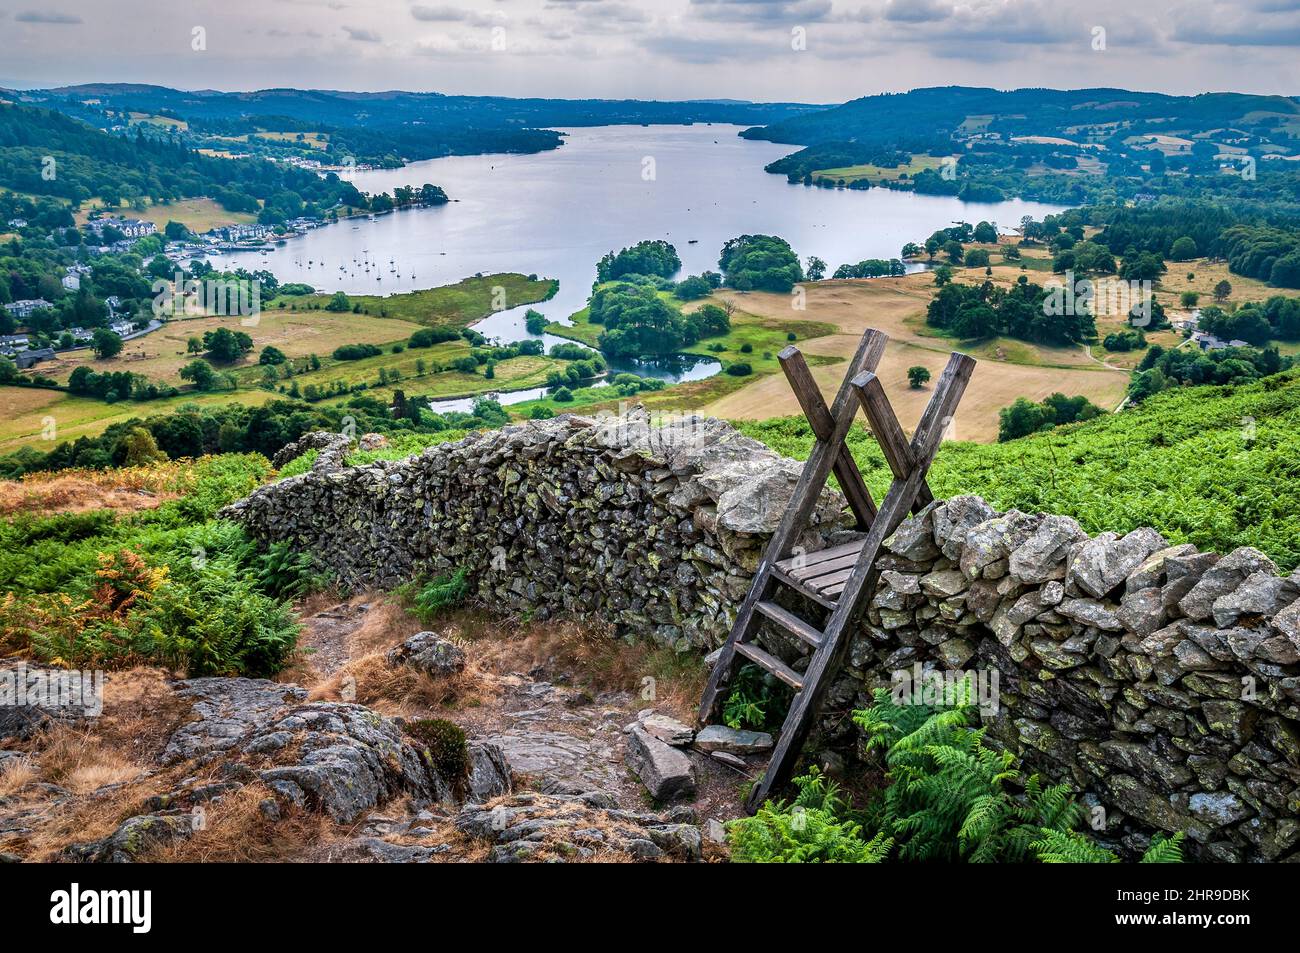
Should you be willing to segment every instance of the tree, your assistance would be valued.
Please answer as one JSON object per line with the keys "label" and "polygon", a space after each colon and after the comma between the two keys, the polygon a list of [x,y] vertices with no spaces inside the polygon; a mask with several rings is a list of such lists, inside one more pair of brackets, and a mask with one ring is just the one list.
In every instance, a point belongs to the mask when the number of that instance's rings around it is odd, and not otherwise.
{"label": "tree", "polygon": [[92,349],[97,358],[104,359],[112,358],[121,352],[123,345],[122,339],[116,332],[103,328],[97,328],[92,335]]}
{"label": "tree", "polygon": [[1126,281],[1159,281],[1162,275],[1167,271],[1167,267],[1159,255],[1153,252],[1143,252],[1126,256],[1119,271],[1119,276]]}
{"label": "tree", "polygon": [[1198,249],[1195,240],[1189,236],[1184,235],[1176,240],[1171,246],[1169,256],[1173,261],[1184,262],[1196,258],[1198,254]]}
{"label": "tree", "polygon": [[143,427],[134,427],[121,441],[124,465],[129,467],[144,466],[167,460],[167,455],[160,450],[151,432]]}
{"label": "tree", "polygon": [[188,354],[199,354],[204,350],[202,338],[196,336],[190,336],[187,341],[186,349]]}
{"label": "tree", "polygon": [[1180,306],[1186,309],[1191,309],[1196,307],[1199,301],[1199,293],[1192,291],[1185,291],[1180,294]]}
{"label": "tree", "polygon": [[681,269],[681,262],[675,247],[666,241],[658,240],[650,240],[640,242],[617,253],[609,252],[599,262],[597,268],[597,279],[601,284],[629,275],[644,275],[668,278]]}
{"label": "tree", "polygon": [[914,389],[920,389],[927,382],[931,379],[931,374],[927,368],[918,365],[909,367],[907,371],[907,375],[910,387]]}
{"label": "tree", "polygon": [[259,364],[266,365],[277,365],[284,364],[287,359],[286,355],[279,349],[272,345],[266,345],[263,349],[259,357]]}
{"label": "tree", "polygon": [[727,286],[743,291],[757,290],[786,293],[804,278],[802,267],[791,246],[781,237],[767,235],[742,235],[727,242],[721,251],[719,263]]}
{"label": "tree", "polygon": [[1055,422],[1055,415],[1052,409],[1020,397],[1009,407],[1000,410],[1000,424],[998,442],[1004,442],[1022,437],[1040,430],[1049,429]]}
{"label": "tree", "polygon": [[233,363],[253,348],[254,343],[250,335],[242,331],[233,331],[228,328],[220,327],[213,330],[205,332],[203,336],[203,345],[211,360],[221,363]]}
{"label": "tree", "polygon": [[1219,302],[1224,302],[1232,295],[1232,285],[1228,280],[1224,279],[1217,283],[1213,290],[1215,300]]}
{"label": "tree", "polygon": [[157,279],[166,279],[171,277],[174,272],[174,267],[172,263],[165,255],[159,254],[153,258],[147,266],[146,273],[150,276]]}
{"label": "tree", "polygon": [[990,262],[989,252],[985,249],[972,249],[965,254],[965,263],[967,267],[988,267]]}
{"label": "tree", "polygon": [[707,297],[713,290],[708,280],[701,276],[690,276],[678,283],[673,293],[677,299],[687,301]]}
{"label": "tree", "polygon": [[975,227],[973,234],[974,241],[979,243],[988,244],[992,244],[998,242],[998,235],[996,225],[986,221],[981,221]]}
{"label": "tree", "polygon": [[324,309],[333,312],[346,312],[352,309],[351,301],[346,293],[340,291],[334,293]]}
{"label": "tree", "polygon": [[1268,278],[1269,284],[1277,287],[1300,288],[1300,250],[1277,259],[1271,268]]}
{"label": "tree", "polygon": [[191,362],[180,370],[179,375],[182,379],[191,381],[197,390],[207,391],[212,389],[217,379],[217,374],[210,364],[200,359]]}
{"label": "tree", "polygon": [[[819,281],[823,280],[826,272],[827,264],[824,260],[816,256],[810,256],[807,263],[806,274],[807,280],[812,281]],[[906,247],[903,252],[906,254]]]}

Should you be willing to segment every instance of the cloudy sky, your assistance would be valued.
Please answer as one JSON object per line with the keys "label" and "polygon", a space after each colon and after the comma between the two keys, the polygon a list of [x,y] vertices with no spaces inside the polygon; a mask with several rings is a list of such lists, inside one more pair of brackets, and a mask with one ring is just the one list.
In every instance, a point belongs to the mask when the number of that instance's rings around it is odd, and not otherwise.
{"label": "cloudy sky", "polygon": [[1117,86],[1188,94],[1216,89],[1300,95],[1300,0],[829,0],[369,0],[0,0],[0,86],[37,87],[99,81],[238,90],[283,86],[364,90],[399,89],[520,96],[755,99],[829,102],[926,85],[1050,86],[1057,87]]}

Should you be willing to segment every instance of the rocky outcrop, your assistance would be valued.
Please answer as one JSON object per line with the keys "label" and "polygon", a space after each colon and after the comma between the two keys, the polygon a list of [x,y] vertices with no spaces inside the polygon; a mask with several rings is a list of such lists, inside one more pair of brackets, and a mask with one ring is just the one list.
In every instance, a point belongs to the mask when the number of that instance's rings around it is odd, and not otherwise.
{"label": "rocky outcrop", "polygon": [[550,795],[528,792],[497,800],[489,805],[467,805],[455,819],[455,826],[463,835],[492,845],[487,860],[496,863],[546,860],[559,861],[601,860],[624,857],[647,862],[665,860],[696,861],[702,858],[702,837],[693,810],[677,807],[663,814],[620,810],[608,794]]}
{"label": "rocky outcrop", "polygon": [[[346,584],[392,587],[424,571],[435,575],[465,568],[478,597],[491,605],[544,617],[552,613],[600,616],[625,631],[682,647],[711,647],[726,636],[735,603],[743,597],[764,544],[784,509],[802,467],[712,418],[689,417],[659,423],[640,410],[626,416],[602,419],[567,416],[472,435],[403,460],[347,469],[319,457],[312,472],[270,484],[222,512],[265,541],[286,540],[312,552]],[[811,549],[838,526],[843,498],[827,490],[805,544]],[[329,445],[332,436],[307,435],[297,445]]]}
{"label": "rocky outcrop", "polygon": [[[140,806],[145,813],[128,818],[108,837],[71,846],[65,853],[68,860],[88,862],[131,862],[147,851],[193,833],[204,806],[257,782],[271,793],[259,806],[268,819],[277,821],[293,809],[323,813],[340,824],[353,824],[388,802],[405,797],[415,809],[437,804],[455,807],[467,798],[480,802],[512,792],[512,771],[500,746],[484,741],[470,741],[465,777],[445,776],[428,750],[402,731],[401,723],[355,703],[305,702],[306,691],[296,686],[243,678],[201,678],[177,683],[177,693],[192,700],[195,718],[175,731],[165,748],[164,762],[215,766],[216,781],[187,783]],[[356,842],[357,860],[428,860],[431,852]]]}
{"label": "rocky outcrop", "polygon": [[[285,801],[329,814],[336,821],[346,824],[393,798],[406,795],[416,804],[454,800],[455,779],[440,775],[427,751],[417,748],[393,721],[363,706],[346,703],[320,702],[296,706],[240,745],[252,773]],[[256,766],[262,758],[270,762],[269,767]]]}
{"label": "rocky outcrop", "polygon": [[194,719],[173,733],[163,753],[163,762],[170,763],[207,756],[233,748],[251,732],[264,726],[289,703],[306,701],[307,692],[298,686],[257,679],[210,677],[185,680],[175,684],[175,690],[178,695],[191,701]]}
{"label": "rocky outcrop", "polygon": [[171,814],[167,815],[144,815],[128,818],[111,834],[99,840],[73,845],[66,850],[65,856],[68,861],[86,863],[132,863],[148,850],[165,845],[177,839],[190,836],[193,831],[193,820],[188,814]]}

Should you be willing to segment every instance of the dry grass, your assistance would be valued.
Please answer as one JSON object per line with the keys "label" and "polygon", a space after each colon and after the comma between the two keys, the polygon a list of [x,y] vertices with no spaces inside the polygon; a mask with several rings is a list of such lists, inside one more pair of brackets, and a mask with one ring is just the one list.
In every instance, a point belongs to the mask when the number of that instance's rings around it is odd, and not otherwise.
{"label": "dry grass", "polygon": [[[139,668],[108,674],[104,686],[102,715],[77,725],[55,725],[27,742],[27,757],[9,765],[0,779],[0,795],[13,799],[5,807],[34,809],[38,814],[30,833],[0,837],[0,849],[12,851],[32,860],[54,860],[72,843],[89,841],[110,834],[124,820],[140,813],[145,799],[174,789],[194,766],[182,765],[147,776],[173,731],[180,725],[189,709],[188,703],[177,697],[167,684],[167,673],[155,668]],[[40,784],[56,784],[76,797],[59,805],[50,805],[48,792]]]}
{"label": "dry grass", "polygon": [[[1220,281],[1227,280],[1232,287],[1232,293],[1225,304],[1230,307],[1252,302],[1262,302],[1275,295],[1287,293],[1285,289],[1274,288],[1261,281],[1232,273],[1225,261],[1200,258],[1185,262],[1167,261],[1168,271],[1163,277],[1155,293],[1156,297],[1167,310],[1182,310],[1180,302],[1181,294],[1187,290],[1199,294],[1199,307],[1215,305],[1214,288]],[[1191,281],[1186,278],[1188,274],[1194,275]]]}
{"label": "dry grass", "polygon": [[[578,622],[549,620],[544,622],[497,622],[489,625],[487,633],[475,637],[468,631],[470,657],[482,668],[501,673],[543,671],[571,673],[575,685],[593,694],[624,691],[645,699],[647,703],[685,715],[694,710],[708,674],[698,654],[680,654],[669,648],[617,638],[606,628]],[[652,689],[652,698],[642,694]]]}
{"label": "dry grass", "polygon": [[204,824],[189,836],[158,845],[144,852],[139,859],[143,862],[168,863],[237,863],[284,862],[339,837],[339,827],[325,816],[289,809],[279,803],[280,820],[271,820],[260,807],[268,799],[274,800],[273,793],[261,783],[253,783],[205,805]]}
{"label": "dry grass", "polygon": [[[952,350],[966,350],[979,361],[947,438],[988,442],[996,440],[999,424],[998,411],[1022,396],[1038,401],[1058,390],[1069,395],[1081,394],[1109,410],[1121,401],[1127,384],[1126,372],[1106,369],[1089,358],[1082,348],[1050,348],[1002,338],[973,347],[938,336],[925,325],[925,309],[934,289],[932,275],[921,273],[900,278],[818,282],[808,285],[807,308],[796,317],[837,325],[839,332],[797,343],[806,355],[846,359],[854,353],[863,332],[870,327],[882,330],[891,337],[878,372],[905,429],[914,427],[932,393],[932,387],[913,389],[907,383],[907,368],[917,365],[927,367],[936,381]],[[767,375],[705,406],[702,412],[728,419],[748,420],[802,414],[798,402],[783,375]],[[762,317],[790,319],[792,299],[787,295],[751,293],[732,296],[740,309]],[[829,403],[844,376],[844,362],[811,366],[812,374]],[[1010,283],[1020,275],[1019,269],[994,268],[994,282]],[[969,280],[984,280],[983,268],[970,270]]]}
{"label": "dry grass", "polygon": [[29,758],[8,758],[0,772],[0,798],[7,798],[17,794],[30,783],[39,780],[39,773]]}
{"label": "dry grass", "polygon": [[[386,654],[423,628],[394,597],[383,597],[373,601],[370,609],[349,637],[347,651],[350,661],[331,676],[310,686],[310,700],[340,700],[344,698],[375,708],[386,714],[408,716],[430,709],[460,704],[480,704],[494,693],[490,679],[486,678],[472,656],[464,671],[451,677],[435,678],[407,666],[389,666]],[[449,637],[456,639],[456,633],[448,631]]]}
{"label": "dry grass", "polygon": [[40,364],[41,374],[65,383],[77,366],[90,366],[98,372],[127,370],[178,386],[183,384],[178,372],[196,356],[187,352],[187,340],[222,327],[248,333],[253,338],[254,348],[246,357],[232,365],[222,365],[221,370],[255,367],[263,346],[274,345],[290,358],[302,358],[314,353],[326,359],[341,343],[384,344],[407,339],[420,326],[406,321],[361,314],[338,314],[322,311],[267,311],[261,312],[256,324],[245,326],[233,317],[188,317],[168,321],[163,327],[145,336],[126,341],[120,355],[109,359],[97,359],[87,350],[60,353],[55,360]]}
{"label": "dry grass", "polygon": [[[477,608],[454,611],[433,626],[419,623],[395,597],[378,597],[349,639],[349,662],[328,678],[309,686],[311,700],[340,700],[348,689],[356,701],[391,715],[410,716],[487,706],[501,694],[504,680],[515,674],[543,670],[551,677],[559,677],[592,694],[624,690],[639,697],[652,686],[654,704],[687,714],[694,709],[708,673],[696,655],[616,638],[605,628],[572,621],[525,622],[516,618],[490,617]],[[412,635],[429,627],[460,645],[467,655],[466,669],[454,676],[435,678],[405,666],[388,666],[386,654]]]}
{"label": "dry grass", "polygon": [[144,767],[87,728],[58,726],[47,732],[39,758],[39,779],[60,786],[76,794],[88,794],[103,787],[133,780],[144,771]]}
{"label": "dry grass", "polygon": [[132,760],[143,763],[156,761],[176,729],[189,718],[191,702],[176,695],[169,684],[170,673],[158,668],[142,667],[107,674],[105,681],[103,714],[96,720],[94,729],[100,739],[124,752]]}
{"label": "dry grass", "polygon": [[74,513],[94,510],[135,511],[153,508],[182,494],[193,482],[193,469],[186,464],[172,462],[146,467],[134,467],[105,470],[74,469],[30,474],[17,481],[0,481],[0,516],[11,516],[18,513]]}

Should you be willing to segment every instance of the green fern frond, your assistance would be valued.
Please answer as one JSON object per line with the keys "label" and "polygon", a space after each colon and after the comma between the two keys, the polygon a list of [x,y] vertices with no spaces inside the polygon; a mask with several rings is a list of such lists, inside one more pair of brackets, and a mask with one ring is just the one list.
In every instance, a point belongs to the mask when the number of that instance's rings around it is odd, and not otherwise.
{"label": "green fern frond", "polygon": [[1185,832],[1177,832],[1171,838],[1159,833],[1154,836],[1151,843],[1141,859],[1140,863],[1183,863],[1182,844],[1185,838]]}

